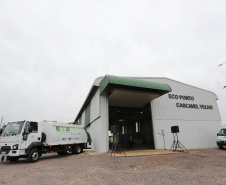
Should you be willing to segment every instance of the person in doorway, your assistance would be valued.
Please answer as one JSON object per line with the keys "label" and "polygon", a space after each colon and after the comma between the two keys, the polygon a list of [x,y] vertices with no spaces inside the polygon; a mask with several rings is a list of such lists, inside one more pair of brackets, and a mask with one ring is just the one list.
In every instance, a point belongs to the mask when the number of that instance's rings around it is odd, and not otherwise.
{"label": "person in doorway", "polygon": [[131,135],[129,137],[129,147],[132,148],[133,143],[133,139]]}

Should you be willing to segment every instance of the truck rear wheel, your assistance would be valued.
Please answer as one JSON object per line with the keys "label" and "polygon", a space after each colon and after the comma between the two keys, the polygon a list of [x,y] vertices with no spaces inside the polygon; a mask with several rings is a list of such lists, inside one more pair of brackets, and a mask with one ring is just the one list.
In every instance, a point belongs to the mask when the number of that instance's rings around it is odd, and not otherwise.
{"label": "truck rear wheel", "polygon": [[75,154],[79,154],[83,152],[83,147],[82,149],[81,145],[74,145],[72,149],[72,153]]}
{"label": "truck rear wheel", "polygon": [[27,158],[28,162],[33,163],[38,161],[40,154],[39,155],[39,150],[37,149],[32,149],[29,154]]}

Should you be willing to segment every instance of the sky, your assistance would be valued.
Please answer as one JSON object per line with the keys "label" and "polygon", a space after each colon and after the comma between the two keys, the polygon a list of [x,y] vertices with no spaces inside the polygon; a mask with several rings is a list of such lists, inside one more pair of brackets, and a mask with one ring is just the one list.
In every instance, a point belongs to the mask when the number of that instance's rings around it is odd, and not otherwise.
{"label": "sky", "polygon": [[56,120],[60,122],[71,122],[75,119],[95,79],[106,74],[119,76],[150,77],[165,77],[207,90],[214,92],[218,97],[217,101],[222,119],[222,124],[226,124],[226,88],[222,89],[226,84],[226,65],[218,66],[226,61],[226,1],[221,0],[113,0],[26,0],[0,0],[0,119],[3,118],[3,122],[26,120],[40,121],[45,120]]}

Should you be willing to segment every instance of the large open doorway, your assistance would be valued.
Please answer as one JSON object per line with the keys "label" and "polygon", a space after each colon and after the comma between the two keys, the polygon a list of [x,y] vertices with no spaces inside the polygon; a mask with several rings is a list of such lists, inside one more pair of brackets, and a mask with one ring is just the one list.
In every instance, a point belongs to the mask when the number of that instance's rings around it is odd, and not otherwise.
{"label": "large open doorway", "polygon": [[[152,119],[150,102],[155,99],[171,91],[170,85],[165,84],[157,83],[146,80],[141,80],[133,78],[110,76],[107,75],[100,83],[100,94],[104,92],[106,93],[108,100],[108,105],[109,115],[107,115],[108,119],[109,129],[109,133],[110,133],[112,125],[117,125],[118,127],[117,131],[118,132],[114,131],[114,143],[119,143],[120,147],[124,149],[130,150],[137,149],[155,149],[154,142],[153,126]],[[113,138],[111,134],[109,134],[109,147],[111,148],[111,143],[113,142]]]}
{"label": "large open doorway", "polygon": [[[151,112],[150,107],[150,103],[149,103],[144,106],[140,108],[127,107],[113,106],[109,106],[109,128],[111,128],[113,124],[114,125],[118,125],[118,130],[117,137],[120,147],[124,149],[124,150],[149,149],[154,149],[154,143],[153,130]],[[110,148],[113,141],[112,140],[112,135],[110,135],[109,144]]]}
{"label": "large open doorway", "polygon": [[115,134],[117,138],[117,142],[119,143],[120,147],[125,150],[148,149],[155,149],[154,143],[153,128],[150,102],[154,99],[158,97],[159,95],[153,92],[148,92],[136,91],[121,89],[112,89],[109,94],[109,134],[110,132],[109,147],[111,148],[113,136],[111,131],[112,125],[118,125],[118,130]]}

